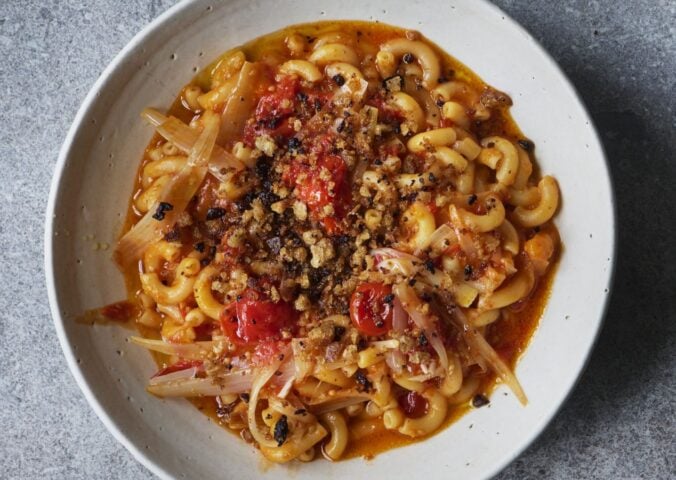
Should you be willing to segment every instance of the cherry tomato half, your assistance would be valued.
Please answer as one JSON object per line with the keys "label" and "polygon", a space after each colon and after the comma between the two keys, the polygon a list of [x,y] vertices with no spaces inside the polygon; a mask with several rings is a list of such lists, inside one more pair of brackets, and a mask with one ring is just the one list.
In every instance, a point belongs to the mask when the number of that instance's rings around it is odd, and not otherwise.
{"label": "cherry tomato half", "polygon": [[351,298],[350,309],[350,316],[353,323],[361,332],[367,335],[377,336],[387,333],[392,327],[393,310],[392,299],[392,290],[390,286],[379,283],[365,283],[358,286]]}
{"label": "cherry tomato half", "polygon": [[420,394],[414,391],[410,391],[398,397],[398,403],[401,408],[407,417],[412,418],[419,418],[425,415],[428,409],[428,401]]}
{"label": "cherry tomato half", "polygon": [[273,340],[279,338],[282,329],[292,327],[296,319],[297,314],[291,305],[285,302],[274,302],[267,299],[261,294],[253,290],[247,290],[238,300],[228,305],[221,314],[221,328],[230,339],[237,343],[247,345],[256,343],[262,340]]}

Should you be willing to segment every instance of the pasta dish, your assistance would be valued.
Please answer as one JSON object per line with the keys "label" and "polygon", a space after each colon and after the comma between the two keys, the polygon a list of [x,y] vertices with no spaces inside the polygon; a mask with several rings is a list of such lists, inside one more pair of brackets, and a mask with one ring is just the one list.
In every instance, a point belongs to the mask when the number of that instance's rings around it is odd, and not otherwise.
{"label": "pasta dish", "polygon": [[433,434],[464,412],[487,404],[495,382],[504,383],[522,405],[528,400],[512,370],[541,316],[560,243],[552,218],[560,200],[555,178],[540,175],[534,163],[534,144],[521,133],[509,116],[510,96],[483,83],[475,74],[416,32],[369,22],[325,22],[290,27],[225,53],[194,78],[168,110],[146,109],[141,116],[157,130],[141,161],[125,231],[115,249],[115,259],[127,277],[130,300],[103,308],[103,315],[132,317],[141,332],[131,341],[153,352],[160,369],[149,381],[148,392],[160,397],[185,397],[274,462],[366,456]]}

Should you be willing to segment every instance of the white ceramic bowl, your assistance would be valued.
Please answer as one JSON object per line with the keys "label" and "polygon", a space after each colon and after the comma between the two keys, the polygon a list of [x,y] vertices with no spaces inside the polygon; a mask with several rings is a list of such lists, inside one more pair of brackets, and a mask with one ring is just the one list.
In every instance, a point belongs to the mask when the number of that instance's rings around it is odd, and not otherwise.
{"label": "white ceramic bowl", "polygon": [[[56,329],[71,370],[93,409],[112,433],[142,463],[162,478],[252,478],[290,475],[297,479],[342,478],[485,478],[495,474],[532,442],[554,415],[580,376],[601,323],[608,294],[614,255],[614,219],[612,193],[601,145],[582,102],[561,71],[535,40],[497,8],[483,1],[459,0],[452,2],[390,1],[374,7],[361,0],[298,0],[283,2],[236,0],[213,3],[203,0],[176,5],[139,33],[106,69],[85,100],[65,140],[57,165],[49,200],[45,236],[47,284]],[[418,30],[475,71],[486,82],[509,93],[514,100],[513,116],[526,134],[537,143],[537,157],[543,171],[557,177],[564,202],[556,220],[565,247],[545,316],[516,372],[529,397],[531,403],[524,408],[502,387],[493,395],[490,407],[471,412],[450,428],[425,441],[383,453],[370,462],[358,459],[335,463],[320,462],[263,469],[258,454],[238,438],[215,425],[184,400],[161,400],[148,395],[143,388],[155,367],[148,353],[125,342],[131,331],[113,326],[85,326],[73,320],[82,311],[124,298],[123,280],[110,258],[110,250],[95,250],[97,242],[113,244],[121,227],[139,158],[152,133],[138,115],[145,106],[167,107],[194,72],[231,47],[290,24],[329,19],[375,20]]]}

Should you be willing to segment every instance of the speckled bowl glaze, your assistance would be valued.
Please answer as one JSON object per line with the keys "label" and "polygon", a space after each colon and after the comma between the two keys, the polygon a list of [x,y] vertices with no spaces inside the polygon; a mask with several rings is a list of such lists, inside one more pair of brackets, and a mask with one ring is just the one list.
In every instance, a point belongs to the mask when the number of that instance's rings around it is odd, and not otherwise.
{"label": "speckled bowl glaze", "polygon": [[[56,331],[73,374],[89,402],[109,430],[145,466],[162,478],[277,478],[281,475],[298,479],[343,478],[486,478],[495,474],[526,448],[546,426],[572,389],[585,364],[601,324],[612,274],[615,232],[611,186],[601,145],[581,100],[556,64],[528,33],[490,3],[473,0],[364,2],[360,0],[267,1],[233,0],[218,2],[201,1],[179,3],[138,34],[105,70],[85,100],[62,146],[49,199],[45,236],[47,285]],[[166,107],[195,72],[228,48],[290,24],[329,19],[375,20],[418,30],[475,71],[486,82],[509,93],[514,100],[513,116],[524,132],[537,144],[537,157],[542,169],[559,180],[563,202],[556,221],[565,247],[548,306],[529,348],[516,369],[531,403],[524,409],[502,386],[494,393],[490,407],[471,412],[451,427],[425,441],[383,453],[370,461],[356,459],[335,463],[319,461],[308,464],[266,466],[253,448],[217,426],[184,400],[161,400],[145,393],[145,382],[154,369],[149,353],[126,342],[131,331],[112,325],[83,326],[74,319],[85,310],[125,298],[123,279],[110,258],[111,246],[120,232],[140,155],[153,131],[138,117],[144,106]]]}

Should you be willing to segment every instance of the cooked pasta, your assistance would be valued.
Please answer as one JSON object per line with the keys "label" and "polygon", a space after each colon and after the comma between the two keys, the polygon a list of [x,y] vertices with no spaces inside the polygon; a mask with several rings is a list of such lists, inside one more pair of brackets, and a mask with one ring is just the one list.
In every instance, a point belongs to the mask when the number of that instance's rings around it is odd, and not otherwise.
{"label": "cooked pasta", "polygon": [[553,176],[538,177],[531,144],[509,118],[510,97],[484,84],[474,74],[417,33],[365,22],[333,22],[295,26],[224,54],[186,86],[167,114],[148,108],[142,115],[158,130],[141,163],[127,227],[116,248],[115,259],[127,275],[133,308],[105,307],[103,313],[133,312],[142,335],[131,340],[155,353],[162,366],[147,386],[150,393],[162,397],[188,397],[275,462],[308,461],[322,457],[331,461],[359,454],[367,455],[432,434],[469,409],[485,404],[496,379],[507,385],[523,405],[528,399],[511,369],[538,320],[560,244],[552,219],[559,204],[559,188]]}

